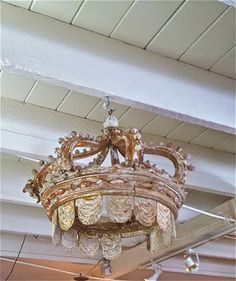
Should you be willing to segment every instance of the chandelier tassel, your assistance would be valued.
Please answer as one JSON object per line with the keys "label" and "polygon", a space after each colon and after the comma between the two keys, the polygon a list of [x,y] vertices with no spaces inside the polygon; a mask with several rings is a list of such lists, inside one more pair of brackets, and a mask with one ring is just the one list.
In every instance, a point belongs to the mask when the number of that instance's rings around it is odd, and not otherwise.
{"label": "chandelier tassel", "polygon": [[155,224],[156,220],[156,202],[152,200],[139,198],[135,198],[134,202],[135,200],[134,212],[136,220],[138,220],[142,225],[147,226],[151,226]]}
{"label": "chandelier tassel", "polygon": [[92,257],[96,255],[98,251],[99,247],[99,240],[97,236],[91,236],[84,234],[81,233],[79,236],[79,243],[78,241],[80,251],[84,254],[89,257]]}
{"label": "chandelier tassel", "polygon": [[112,221],[119,223],[124,223],[131,219],[132,215],[133,205],[133,198],[130,196],[108,196],[107,199],[108,199],[107,206],[107,211],[108,215]]}
{"label": "chandelier tassel", "polygon": [[77,211],[78,217],[78,219],[83,223],[81,224],[88,225],[94,224],[97,222],[101,215],[102,211],[102,196],[99,194],[95,195],[97,196],[88,196],[84,198],[80,198],[76,200],[76,205],[78,208],[78,213]]}
{"label": "chandelier tassel", "polygon": [[78,234],[77,233],[77,229],[75,227],[71,227],[69,230],[65,231],[63,231],[62,236],[62,244],[65,248],[67,250],[71,251],[72,249],[77,247],[77,240],[78,242],[77,238]]}
{"label": "chandelier tassel", "polygon": [[102,246],[103,257],[109,260],[113,260],[117,258],[121,253],[122,248],[121,241],[121,237],[119,233],[115,234],[106,234],[101,236],[100,240],[101,248]]}
{"label": "chandelier tassel", "polygon": [[59,224],[60,224],[62,230],[66,231],[70,229],[74,222],[75,216],[75,210],[74,201],[70,201],[70,202],[65,203],[62,205],[58,207]]}
{"label": "chandelier tassel", "polygon": [[171,213],[169,208],[162,204],[158,202],[157,201],[157,206],[156,204],[157,210],[157,223],[159,226],[161,230],[165,231],[169,225],[170,223],[170,215]]}

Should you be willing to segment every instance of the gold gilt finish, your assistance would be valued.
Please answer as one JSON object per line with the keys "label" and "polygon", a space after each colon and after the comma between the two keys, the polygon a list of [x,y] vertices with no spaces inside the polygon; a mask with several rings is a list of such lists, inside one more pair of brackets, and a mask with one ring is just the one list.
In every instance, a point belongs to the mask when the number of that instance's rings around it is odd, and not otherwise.
{"label": "gold gilt finish", "polygon": [[[53,234],[54,244],[62,243],[68,249],[78,245],[79,249],[89,256],[94,255],[101,246],[104,257],[114,260],[121,252],[122,238],[138,235],[147,235],[148,249],[155,252],[162,241],[167,247],[175,236],[175,220],[178,215],[178,211],[185,199],[184,184],[188,171],[193,169],[181,152],[181,148],[173,149],[170,145],[146,146],[142,143],[140,133],[135,129],[129,129],[123,130],[117,127],[109,127],[102,130],[100,136],[96,138],[86,135],[78,134],[74,131],[67,137],[58,139],[61,147],[56,149],[56,157],[49,156],[47,163],[41,162],[42,167],[40,171],[34,170],[34,178],[28,181],[23,191],[27,192],[41,203],[53,225]],[[173,164],[175,168],[174,176],[144,160],[144,155],[158,155],[168,158]],[[93,160],[83,167],[78,164],[80,159],[94,156]],[[111,165],[107,167],[101,165],[110,153]]]}

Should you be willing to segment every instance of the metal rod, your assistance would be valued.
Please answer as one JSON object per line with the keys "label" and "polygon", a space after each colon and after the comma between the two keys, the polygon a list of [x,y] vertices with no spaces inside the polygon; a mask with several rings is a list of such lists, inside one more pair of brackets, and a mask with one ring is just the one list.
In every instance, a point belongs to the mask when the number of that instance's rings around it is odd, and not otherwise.
{"label": "metal rod", "polygon": [[222,215],[218,215],[210,213],[206,211],[201,210],[197,208],[192,207],[187,205],[183,205],[182,207],[196,212],[203,214],[207,216],[216,218],[222,220],[226,222],[232,223],[236,223],[236,220],[230,217],[229,217]]}

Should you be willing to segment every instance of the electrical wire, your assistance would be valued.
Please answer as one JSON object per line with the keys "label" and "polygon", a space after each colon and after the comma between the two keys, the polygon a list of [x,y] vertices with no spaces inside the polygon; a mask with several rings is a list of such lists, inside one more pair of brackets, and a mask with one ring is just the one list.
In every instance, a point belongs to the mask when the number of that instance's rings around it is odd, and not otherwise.
{"label": "electrical wire", "polygon": [[23,238],[23,240],[20,248],[16,258],[14,261],[13,265],[10,272],[9,273],[5,280],[6,281],[7,281],[13,272],[14,269],[20,255],[25,242],[26,237],[26,233]]}
{"label": "electrical wire", "polygon": [[88,272],[84,275],[86,276],[90,273],[96,268],[99,263],[100,265],[100,262],[105,258],[101,258]]}

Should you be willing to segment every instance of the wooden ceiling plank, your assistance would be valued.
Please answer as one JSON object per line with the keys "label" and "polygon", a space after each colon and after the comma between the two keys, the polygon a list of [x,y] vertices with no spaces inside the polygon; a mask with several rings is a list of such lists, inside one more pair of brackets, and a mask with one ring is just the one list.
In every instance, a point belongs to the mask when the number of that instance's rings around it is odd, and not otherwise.
{"label": "wooden ceiling plank", "polygon": [[55,110],[68,93],[68,89],[67,89],[53,85],[48,84],[40,81],[35,86],[27,97],[26,102],[32,104],[36,105],[41,106]]}
{"label": "wooden ceiling plank", "polygon": [[155,118],[149,123],[145,126],[142,131],[145,133],[153,134],[155,135],[164,136],[168,135],[171,131],[176,129],[182,122],[178,120],[174,119],[167,118],[159,115]]}
{"label": "wooden ceiling plank", "polygon": [[230,49],[235,45],[235,8],[229,6],[225,11],[206,32],[202,34],[194,44],[180,57],[180,61],[181,61],[207,69],[211,68],[215,63],[220,58]]}
{"label": "wooden ceiling plank", "polygon": [[57,109],[58,111],[66,113],[85,118],[88,114],[96,105],[99,101],[100,99],[96,97],[85,95],[74,91],[70,91],[69,95],[64,100]]}
{"label": "wooden ceiling plank", "polygon": [[80,7],[83,1],[84,0],[79,0],[73,1],[69,0],[65,1],[61,1],[43,0],[44,1],[38,0],[34,0],[32,5],[30,8],[32,11],[43,14],[47,16],[52,17],[67,23],[70,23],[76,13]]}
{"label": "wooden ceiling plank", "polygon": [[1,74],[0,80],[1,86],[1,96],[4,97],[17,100],[23,102],[28,95],[34,85],[36,81],[35,80],[27,79],[23,77],[17,75],[2,71]]}
{"label": "wooden ceiling plank", "polygon": [[236,153],[236,136],[234,135],[235,136],[231,136],[219,143],[215,146],[214,145],[214,149],[218,150],[222,150],[227,151],[231,153]]}
{"label": "wooden ceiling plank", "polygon": [[14,5],[27,9],[32,5],[30,4],[34,1],[32,0],[23,0],[25,1],[19,0],[1,0],[8,3]]}
{"label": "wooden ceiling plank", "polygon": [[234,47],[224,54],[224,56],[211,67],[210,70],[219,74],[222,74],[229,77],[233,79],[236,79],[236,70],[235,68],[236,64],[235,60],[236,60],[235,56],[236,58],[235,52],[236,48],[234,45]]}
{"label": "wooden ceiling plank", "polygon": [[156,114],[152,112],[145,111],[138,109],[134,108],[130,108],[129,110],[125,112],[125,113],[119,120],[119,125],[122,127],[129,128],[133,127],[138,129],[140,130],[156,116]]}
{"label": "wooden ceiling plank", "polygon": [[104,35],[109,36],[122,17],[133,1],[131,0],[123,1],[119,1],[116,0],[112,1],[85,1],[83,5],[72,21],[72,24]]}
{"label": "wooden ceiling plank", "polygon": [[161,31],[155,38],[147,47],[147,49],[152,51],[157,52],[175,59],[178,59],[197,39],[218,17],[228,6],[224,4],[216,1],[190,1],[185,2],[182,7],[178,11],[165,26]]}
{"label": "wooden ceiling plank", "polygon": [[231,135],[226,133],[210,129],[209,130],[203,131],[203,133],[197,136],[193,139],[192,138],[191,143],[213,148],[214,147],[221,142],[225,140],[231,136]]}
{"label": "wooden ceiling plank", "polygon": [[[111,35],[111,37],[122,41],[139,47],[144,48],[151,39],[162,27],[165,23],[177,8],[184,0],[178,0],[176,1],[135,1],[131,8],[125,16],[120,22],[114,30]],[[146,20],[139,20],[144,19]]]}
{"label": "wooden ceiling plank", "polygon": [[173,131],[168,134],[167,137],[170,138],[176,139],[182,141],[189,142],[194,138],[198,136],[204,132],[206,130],[208,130],[205,127],[196,125],[194,124],[186,123],[186,122],[182,124]]}

